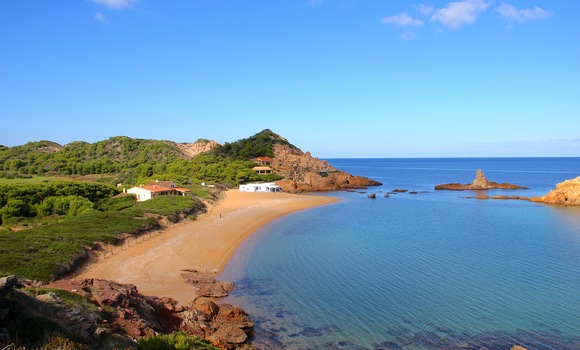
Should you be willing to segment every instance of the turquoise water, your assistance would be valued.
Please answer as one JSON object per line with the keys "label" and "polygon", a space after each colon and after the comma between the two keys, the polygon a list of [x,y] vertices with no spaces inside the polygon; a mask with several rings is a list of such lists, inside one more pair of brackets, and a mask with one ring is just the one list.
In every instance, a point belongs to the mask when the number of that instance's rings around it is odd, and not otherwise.
{"label": "turquoise water", "polygon": [[[488,194],[535,196],[544,195],[559,182],[580,175],[580,158],[503,158],[499,159],[330,159],[330,163],[339,169],[383,182],[383,186],[370,188],[363,194],[356,192],[338,192],[320,194],[341,198],[337,203],[291,214],[268,224],[246,241],[230,261],[220,279],[237,282],[237,289],[227,301],[239,305],[248,311],[256,324],[255,346],[260,349],[508,349],[517,344],[533,349],[580,349],[580,209],[519,201],[468,199],[475,192],[433,191],[434,185],[451,182],[471,183],[479,167],[490,181],[515,183],[530,189],[511,191],[494,190]],[[416,190],[418,194],[402,193],[385,198],[383,194],[397,188]],[[366,198],[370,192],[377,192],[377,199]]]}

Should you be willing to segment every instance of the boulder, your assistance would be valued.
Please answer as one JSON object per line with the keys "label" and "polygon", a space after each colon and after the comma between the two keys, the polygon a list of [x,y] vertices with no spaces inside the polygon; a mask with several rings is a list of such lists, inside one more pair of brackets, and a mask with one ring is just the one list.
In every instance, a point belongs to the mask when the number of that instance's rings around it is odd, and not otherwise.
{"label": "boulder", "polygon": [[225,297],[235,288],[234,284],[230,282],[222,282],[217,280],[206,273],[202,273],[196,270],[182,270],[181,276],[185,279],[187,283],[191,284],[197,288],[197,293],[199,296],[206,297],[218,298]]}
{"label": "boulder", "polygon": [[199,311],[204,321],[211,321],[218,315],[219,309],[218,305],[211,300],[203,297],[198,297],[200,298],[196,298],[192,305],[197,311]]}
{"label": "boulder", "polygon": [[224,303],[219,306],[219,310],[217,315],[215,319],[215,323],[220,325],[228,323],[233,324],[240,328],[251,328],[255,325],[250,320],[248,315],[240,308],[230,304]]}
{"label": "boulder", "polygon": [[234,349],[238,346],[245,343],[248,339],[248,335],[241,329],[231,324],[224,324],[218,328],[216,332],[206,338],[214,345],[221,348],[230,349]]}

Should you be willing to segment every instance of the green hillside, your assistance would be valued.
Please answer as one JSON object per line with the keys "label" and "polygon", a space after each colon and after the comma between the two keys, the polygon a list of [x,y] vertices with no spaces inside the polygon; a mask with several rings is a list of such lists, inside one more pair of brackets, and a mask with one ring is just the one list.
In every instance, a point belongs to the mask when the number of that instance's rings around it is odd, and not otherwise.
{"label": "green hillside", "polygon": [[126,185],[133,185],[152,178],[171,178],[183,183],[196,182],[225,183],[234,185],[247,181],[263,180],[267,181],[277,179],[274,175],[257,175],[251,170],[255,163],[250,159],[260,156],[273,156],[273,148],[275,144],[280,143],[293,147],[288,141],[267,129],[248,138],[217,146],[212,150],[190,158],[180,149],[179,144],[169,141],[134,139],[123,136],[112,137],[106,140],[93,143],[75,141],[63,146],[50,141],[30,142],[22,146],[8,147],[0,147],[0,178],[11,178],[37,176],[80,176],[105,174],[114,175],[106,178],[109,183],[122,183]]}

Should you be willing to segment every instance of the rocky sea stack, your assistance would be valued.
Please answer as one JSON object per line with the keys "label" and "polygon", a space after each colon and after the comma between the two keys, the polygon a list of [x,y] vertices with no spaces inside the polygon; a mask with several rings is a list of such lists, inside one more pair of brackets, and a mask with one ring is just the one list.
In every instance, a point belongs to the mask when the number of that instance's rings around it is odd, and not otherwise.
{"label": "rocky sea stack", "polygon": [[476,177],[471,184],[467,184],[453,183],[443,184],[435,186],[435,190],[454,190],[458,191],[469,190],[479,190],[502,189],[528,189],[525,187],[519,186],[514,184],[504,183],[491,182],[485,178],[485,176],[482,170],[478,169],[476,172]]}

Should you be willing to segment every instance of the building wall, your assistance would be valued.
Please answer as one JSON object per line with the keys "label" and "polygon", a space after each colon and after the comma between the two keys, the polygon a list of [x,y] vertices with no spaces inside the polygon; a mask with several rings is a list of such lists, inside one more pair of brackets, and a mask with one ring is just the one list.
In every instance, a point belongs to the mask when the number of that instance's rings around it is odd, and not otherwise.
{"label": "building wall", "polygon": [[152,192],[148,190],[138,187],[134,187],[127,190],[127,193],[131,193],[136,195],[137,201],[145,201],[151,199],[152,199]]}

